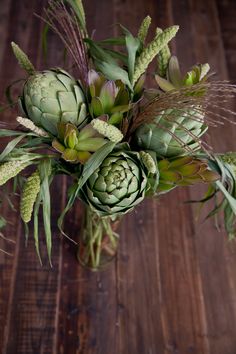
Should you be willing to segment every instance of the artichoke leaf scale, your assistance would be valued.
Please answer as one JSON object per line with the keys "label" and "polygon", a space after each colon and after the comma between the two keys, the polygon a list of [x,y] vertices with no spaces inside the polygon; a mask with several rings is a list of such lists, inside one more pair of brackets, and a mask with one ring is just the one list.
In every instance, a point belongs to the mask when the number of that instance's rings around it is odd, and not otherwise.
{"label": "artichoke leaf scale", "polygon": [[133,193],[126,197],[120,201],[119,206],[123,208],[125,207],[129,207],[135,200],[136,202],[136,199],[139,193],[139,191],[137,191]]}
{"label": "artichoke leaf scale", "polygon": [[64,112],[69,112],[71,111],[76,112],[77,110],[77,105],[78,105],[76,101],[75,96],[70,92],[58,92],[58,101],[60,105],[61,111]]}
{"label": "artichoke leaf scale", "polygon": [[127,194],[131,194],[135,192],[135,191],[139,189],[139,185],[138,180],[134,177],[133,177],[130,182],[128,186]]}
{"label": "artichoke leaf scale", "polygon": [[60,115],[61,112],[60,107],[57,100],[53,98],[47,97],[46,98],[42,98],[40,104],[41,111],[47,113],[57,116]]}
{"label": "artichoke leaf scale", "polygon": [[112,194],[119,200],[120,200],[126,196],[127,194],[127,187],[121,187],[121,188],[113,190]]}
{"label": "artichoke leaf scale", "polygon": [[42,125],[42,119],[43,115],[41,111],[37,107],[33,106],[28,106],[28,113],[29,117],[33,117],[35,118],[31,120],[37,125]]}
{"label": "artichoke leaf scale", "polygon": [[60,74],[59,72],[56,76],[58,81],[63,85],[63,89],[68,91],[72,91],[75,84],[75,82],[70,75],[69,77],[68,74],[64,72],[65,73]]}
{"label": "artichoke leaf scale", "polygon": [[67,112],[61,112],[61,117],[60,122],[68,123],[69,122],[73,124],[77,123],[78,113],[79,112],[74,111],[70,112],[71,111]]}
{"label": "artichoke leaf scale", "polygon": [[119,203],[119,199],[113,194],[110,194],[106,192],[100,192],[96,190],[95,189],[94,194],[100,201],[106,205],[106,204],[111,205]]}
{"label": "artichoke leaf scale", "polygon": [[101,192],[106,192],[107,188],[107,186],[103,177],[100,173],[95,183],[93,188],[98,191]]}
{"label": "artichoke leaf scale", "polygon": [[84,95],[81,89],[78,85],[74,85],[73,87],[76,100],[76,102],[81,103],[79,102],[84,102],[84,99],[85,101]]}

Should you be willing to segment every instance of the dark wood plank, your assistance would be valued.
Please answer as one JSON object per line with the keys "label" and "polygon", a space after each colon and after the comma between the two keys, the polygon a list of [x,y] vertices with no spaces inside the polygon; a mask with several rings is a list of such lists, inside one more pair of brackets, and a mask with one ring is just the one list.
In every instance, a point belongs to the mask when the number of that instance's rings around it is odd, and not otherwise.
{"label": "dark wood plank", "polygon": [[[48,266],[48,262],[44,243],[44,250],[42,250],[42,258],[45,266],[42,269],[35,255],[34,244],[31,236],[27,249],[25,248],[24,241],[24,231],[21,226],[17,213],[14,214],[12,220],[14,229],[17,230],[17,240],[15,252],[11,274],[5,278],[6,287],[11,287],[8,293],[9,301],[5,300],[6,312],[4,320],[5,330],[0,332],[3,336],[2,353],[48,353],[55,352],[56,337],[57,305],[58,271],[59,266],[60,242],[58,242],[58,232],[55,221],[53,224],[53,237],[54,241],[53,260],[54,269],[52,269]],[[14,57],[11,52],[10,47],[10,41],[12,40],[20,44],[23,49],[27,51],[36,67],[40,68],[41,64],[41,33],[43,25],[34,15],[33,13],[42,14],[43,7],[46,1],[42,2],[34,1],[30,2],[26,1],[22,1],[17,3],[11,1],[10,8],[10,20],[5,29],[7,31],[5,56],[2,63],[2,79],[4,83],[1,88],[5,86],[17,78],[25,75],[19,68]],[[60,52],[56,41],[51,46],[50,65],[55,65],[59,57],[61,61],[61,49]],[[16,118],[16,113],[8,111],[4,117],[12,121]],[[61,194],[55,191],[53,201],[60,206]],[[58,216],[58,212],[53,212],[53,221]],[[56,189],[61,189],[61,181],[58,181]],[[40,226],[40,236],[44,239],[43,230]],[[3,269],[3,275],[6,269]]]}
{"label": "dark wood plank", "polygon": [[[40,353],[81,354],[191,354],[236,354],[236,345],[234,331],[236,323],[236,282],[235,278],[236,260],[235,243],[228,244],[223,233],[218,234],[210,221],[198,228],[194,221],[194,210],[183,202],[191,197],[199,196],[198,189],[179,189],[157,201],[146,200],[135,212],[125,217],[121,229],[121,242],[117,260],[105,272],[93,273],[80,267],[75,257],[76,247],[68,241],[59,237],[56,222],[59,210],[53,209],[54,268],[47,267],[46,253],[43,251],[44,267],[39,266],[31,238],[27,249],[24,245],[23,231],[16,215],[6,207],[6,215],[12,222],[6,233],[9,238],[17,232],[15,245],[7,243],[7,250],[13,253],[11,259],[0,252],[0,343],[3,353],[36,354]],[[140,22],[147,13],[153,17],[152,31],[156,26],[165,27],[175,23],[181,25],[182,29],[172,47],[178,55],[186,69],[197,61],[209,61],[221,80],[229,77],[234,69],[235,59],[234,22],[235,6],[234,1],[152,0],[147,1],[115,0],[111,2],[107,0],[93,1],[85,0],[89,29],[96,28],[95,38],[101,38],[117,34],[119,28],[111,24],[119,21],[136,34]],[[31,16],[33,12],[41,13],[45,1],[19,2],[4,0],[0,8],[0,34],[1,96],[7,83],[22,75],[10,51],[9,42],[14,39],[29,53],[39,69],[61,64],[61,45],[54,35],[50,34],[49,56],[46,64],[40,58],[40,22]],[[214,130],[210,136],[217,150],[235,149],[235,133],[229,125],[220,130]],[[79,239],[83,207],[78,203],[66,219],[66,230],[75,240]],[[53,204],[59,208],[64,203],[66,182],[58,178],[53,188]],[[14,121],[14,113],[6,112],[3,119]]]}
{"label": "dark wood plank", "polygon": [[[200,227],[196,228],[196,239],[197,255],[200,268],[202,292],[201,296],[203,300],[204,312],[206,323],[205,332],[201,330],[201,335],[206,337],[209,353],[234,353],[236,349],[236,343],[231,328],[233,328],[236,319],[235,306],[232,299],[235,297],[235,278],[233,274],[235,267],[236,259],[233,255],[235,252],[235,242],[228,244],[224,233],[219,233],[214,229],[212,220]],[[178,54],[184,61],[189,62],[194,58],[193,62],[203,62],[208,61],[213,69],[217,74],[217,79],[223,80],[228,78],[228,73],[226,62],[221,30],[216,5],[214,1],[209,2],[203,1],[181,1],[181,6],[177,6],[177,3],[173,2],[173,6],[176,22],[182,24],[183,28],[186,26],[186,18],[188,19],[190,26],[188,35],[182,34],[188,37],[188,41],[193,44],[186,51],[178,50]],[[229,124],[219,129],[212,129],[210,133],[211,141],[215,151],[220,151],[235,150],[235,131]],[[177,48],[179,49],[183,38],[177,37]],[[195,190],[190,193],[192,197],[199,196],[199,192]],[[182,11],[185,11],[186,16],[182,17]],[[227,259],[230,259],[230,265]]]}

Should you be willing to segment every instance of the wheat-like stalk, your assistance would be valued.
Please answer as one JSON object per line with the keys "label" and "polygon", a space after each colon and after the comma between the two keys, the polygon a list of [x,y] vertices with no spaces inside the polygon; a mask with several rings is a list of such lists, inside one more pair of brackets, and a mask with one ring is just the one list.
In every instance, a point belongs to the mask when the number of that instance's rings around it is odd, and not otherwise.
{"label": "wheat-like stalk", "polygon": [[32,214],[34,205],[36,201],[38,194],[40,190],[40,176],[38,170],[36,170],[27,180],[25,183],[22,194],[21,199],[20,208],[20,212],[22,220],[26,223],[28,223],[31,219]]}
{"label": "wheat-like stalk", "polygon": [[45,11],[45,18],[41,19],[48,24],[60,38],[67,49],[75,61],[79,79],[84,86],[86,87],[88,83],[88,60],[86,48],[83,39],[83,34],[75,14],[73,10],[68,10],[62,0],[49,0],[49,7]]}

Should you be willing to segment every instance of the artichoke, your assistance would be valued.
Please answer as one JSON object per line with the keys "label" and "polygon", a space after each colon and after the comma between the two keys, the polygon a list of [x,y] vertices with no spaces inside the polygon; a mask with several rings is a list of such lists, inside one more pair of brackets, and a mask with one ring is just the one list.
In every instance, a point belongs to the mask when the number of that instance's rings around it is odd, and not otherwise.
{"label": "artichoke", "polygon": [[147,177],[140,160],[138,154],[131,152],[125,152],[121,151],[111,153],[102,163],[98,169],[92,174],[82,189],[81,199],[85,202],[101,216],[105,216],[117,214],[117,215],[125,213],[129,211],[144,199],[147,185]]}
{"label": "artichoke", "polygon": [[103,136],[97,133],[97,132],[90,124],[85,126],[80,132],[77,127],[70,123],[58,123],[58,137],[53,139],[52,145],[56,150],[62,154],[62,158],[66,161],[73,163],[79,163],[84,164],[90,157],[92,153],[96,151],[108,142]]}
{"label": "artichoke", "polygon": [[214,182],[219,179],[219,175],[214,171],[210,170],[208,164],[207,160],[195,158],[191,156],[184,156],[186,157],[177,158],[169,160],[167,159],[160,160],[158,163],[159,175],[159,183],[157,193],[164,193],[169,191],[177,186],[189,186],[198,183],[209,183]]}
{"label": "artichoke", "polygon": [[90,109],[90,113],[93,118],[99,117],[105,114],[109,117],[108,122],[110,124],[118,124],[122,121],[124,113],[130,109],[129,104],[130,99],[128,90],[124,84],[120,81],[114,81],[108,80],[102,75],[93,70],[89,70],[89,91],[91,98]]}
{"label": "artichoke", "polygon": [[53,135],[57,135],[57,124],[60,122],[68,123],[69,122],[77,126],[81,126],[86,120],[87,113],[84,95],[80,87],[74,79],[66,72],[60,69],[56,69],[36,73],[30,76],[24,85],[23,96],[20,100],[21,107],[26,116],[32,120],[36,125],[41,127]]}
{"label": "artichoke", "polygon": [[[195,152],[201,148],[201,144],[199,138],[206,132],[208,127],[204,122],[204,115],[200,106],[190,105],[189,108],[178,109],[172,108],[161,111],[159,115],[157,115],[151,124],[147,123],[140,126],[137,130],[135,136],[135,142],[140,148],[155,151],[159,156],[166,157],[174,157],[187,154],[185,152]],[[156,80],[162,91],[167,92],[173,90],[178,90],[184,87],[193,86],[190,92],[186,91],[186,97],[189,95],[205,95],[205,90],[197,86],[195,92],[194,85],[204,81],[207,79],[207,74],[210,68],[208,64],[197,65],[182,78],[177,58],[173,56],[170,59],[166,79],[156,75]]]}
{"label": "artichoke", "polygon": [[[184,155],[188,152],[194,152],[200,149],[201,145],[199,139],[206,131],[208,127],[204,123],[204,118],[201,113],[194,110],[184,112],[181,114],[173,109],[169,109],[156,117],[153,123],[141,125],[136,131],[134,140],[136,145],[141,149],[155,151],[159,157],[174,157]],[[190,118],[193,114],[194,118]],[[171,119],[167,119],[168,115]]]}

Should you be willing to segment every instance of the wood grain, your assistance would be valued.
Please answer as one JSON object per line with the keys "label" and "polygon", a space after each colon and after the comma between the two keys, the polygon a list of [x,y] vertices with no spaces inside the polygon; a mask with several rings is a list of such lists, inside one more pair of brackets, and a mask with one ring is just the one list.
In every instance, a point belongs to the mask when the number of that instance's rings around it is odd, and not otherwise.
{"label": "wood grain", "polygon": [[[12,258],[0,252],[0,346],[2,354],[202,354],[236,354],[236,243],[228,243],[225,234],[216,232],[212,221],[198,225],[194,221],[196,209],[183,202],[189,199],[201,196],[198,188],[177,190],[159,200],[147,200],[132,213],[126,216],[121,227],[121,240],[117,260],[101,273],[93,273],[82,268],[75,259],[76,247],[66,240],[61,238],[57,229],[56,219],[65,200],[66,179],[57,178],[53,187],[53,269],[48,266],[46,251],[42,248],[44,267],[40,267],[35,254],[32,236],[26,249],[24,243],[24,231],[18,219],[18,214],[12,211],[5,202],[2,207],[5,217],[11,221],[5,235],[17,243],[0,240],[0,246],[12,254]],[[122,23],[135,33],[144,16],[149,14],[153,17],[152,30],[157,26],[164,27],[174,24],[180,24],[181,30],[172,46],[173,51],[179,56],[185,71],[196,62],[209,62],[220,80],[230,78],[236,83],[236,54],[235,25],[236,5],[235,0],[109,0],[85,0],[89,30],[96,29],[95,38],[99,39],[117,34],[119,28],[112,23]],[[24,76],[11,53],[9,43],[13,40],[19,43],[29,54],[38,69],[60,65],[63,56],[62,47],[55,35],[51,34],[47,63],[42,59],[40,43],[42,24],[32,13],[41,14],[46,0],[19,1],[1,0],[0,12],[0,101],[3,100],[4,89],[12,80]],[[210,135],[211,143],[217,151],[235,150],[236,130],[226,124],[222,129],[213,129]],[[75,240],[79,238],[82,214],[82,207],[79,202],[67,218],[66,230]],[[14,113],[7,111],[0,118],[13,123]],[[41,226],[41,235],[43,244],[43,231]],[[149,85],[154,84],[149,77]]]}

